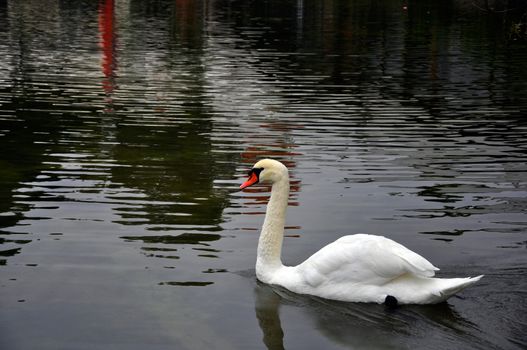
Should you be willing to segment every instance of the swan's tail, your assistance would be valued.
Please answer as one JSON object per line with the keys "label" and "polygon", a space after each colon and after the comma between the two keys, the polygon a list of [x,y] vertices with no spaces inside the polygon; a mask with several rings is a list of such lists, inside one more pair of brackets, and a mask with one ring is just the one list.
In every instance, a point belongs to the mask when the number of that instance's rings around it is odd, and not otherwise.
{"label": "swan's tail", "polygon": [[439,288],[437,294],[435,293],[438,298],[437,302],[441,302],[446,300],[453,295],[459,292],[467,287],[472,285],[479,281],[484,275],[480,275],[476,277],[460,278],[438,279],[439,284],[440,282]]}

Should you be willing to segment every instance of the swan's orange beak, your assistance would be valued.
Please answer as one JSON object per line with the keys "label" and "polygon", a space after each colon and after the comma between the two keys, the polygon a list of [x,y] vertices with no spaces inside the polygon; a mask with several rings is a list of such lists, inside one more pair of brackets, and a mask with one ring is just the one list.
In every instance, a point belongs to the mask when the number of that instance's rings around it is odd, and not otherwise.
{"label": "swan's orange beak", "polygon": [[249,179],[246,181],[241,185],[240,184],[240,189],[243,189],[252,185],[258,182],[259,180],[258,176],[256,173],[256,172],[251,171],[250,176],[249,174]]}

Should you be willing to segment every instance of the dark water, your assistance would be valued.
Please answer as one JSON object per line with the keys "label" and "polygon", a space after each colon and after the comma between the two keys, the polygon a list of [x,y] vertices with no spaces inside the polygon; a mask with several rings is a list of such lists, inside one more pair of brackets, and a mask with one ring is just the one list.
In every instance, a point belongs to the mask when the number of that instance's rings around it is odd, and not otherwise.
{"label": "dark water", "polygon": [[[335,349],[353,348],[518,349],[527,347],[527,214],[527,44],[511,30],[525,11],[521,2],[509,2],[513,11],[486,12],[462,1],[183,1],[106,0],[102,1],[1,0],[0,5],[0,345],[1,349]],[[296,295],[256,283],[254,272],[256,245],[268,193],[267,187],[237,191],[249,167],[260,157],[274,157],[289,165],[293,181],[283,260],[296,265],[320,247],[344,234],[361,232],[383,234],[424,255],[441,268],[440,276],[487,275],[480,283],[441,305],[388,310],[379,305],[335,303]]]}

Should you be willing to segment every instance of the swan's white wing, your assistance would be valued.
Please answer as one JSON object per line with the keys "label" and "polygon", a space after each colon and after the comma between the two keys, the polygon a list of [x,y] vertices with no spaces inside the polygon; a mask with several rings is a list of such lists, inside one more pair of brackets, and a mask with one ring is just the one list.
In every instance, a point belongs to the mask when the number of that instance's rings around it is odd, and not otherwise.
{"label": "swan's white wing", "polygon": [[297,267],[304,277],[304,281],[313,288],[325,284],[335,285],[341,283],[347,284],[382,285],[400,276],[408,273],[422,277],[432,277],[438,269],[424,258],[401,245],[385,237],[362,234],[358,234],[343,237],[319,250],[303,263]]}

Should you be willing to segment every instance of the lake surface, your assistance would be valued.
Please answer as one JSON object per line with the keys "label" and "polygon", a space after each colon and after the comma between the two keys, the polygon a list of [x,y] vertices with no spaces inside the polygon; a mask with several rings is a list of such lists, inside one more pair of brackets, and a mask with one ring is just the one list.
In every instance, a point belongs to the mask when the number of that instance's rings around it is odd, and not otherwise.
{"label": "lake surface", "polygon": [[[218,349],[521,349],[527,347],[527,43],[511,30],[526,9],[493,13],[461,1],[194,1],[105,0],[101,1],[1,0],[0,5],[0,330],[1,349]],[[406,306],[391,311],[381,305],[332,302],[294,294],[257,283],[254,270],[257,240],[270,188],[262,186],[238,191],[252,164],[262,157],[272,157],[287,163],[293,180],[283,253],[284,263],[296,264],[341,235],[361,232],[386,235],[424,256],[440,268],[439,277],[486,275],[479,283],[438,306]]]}

